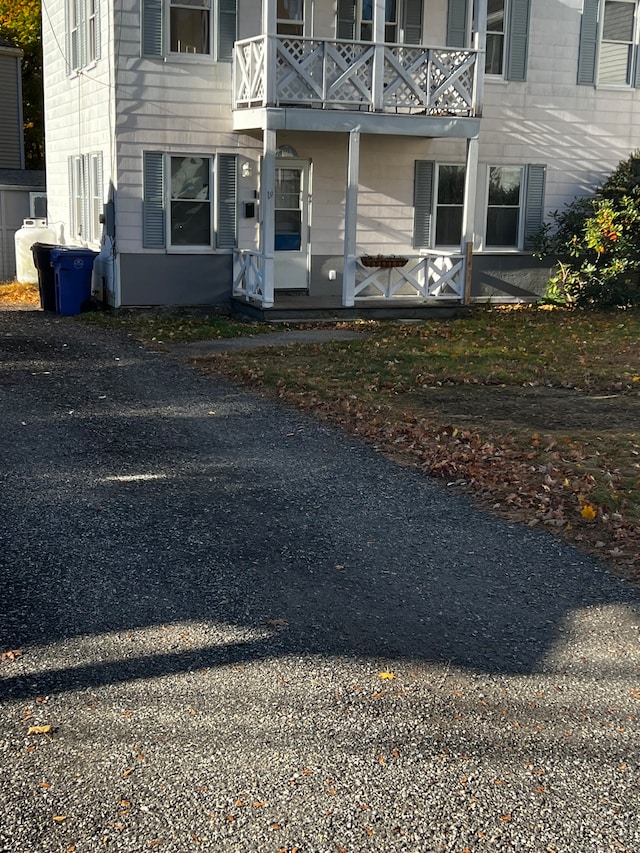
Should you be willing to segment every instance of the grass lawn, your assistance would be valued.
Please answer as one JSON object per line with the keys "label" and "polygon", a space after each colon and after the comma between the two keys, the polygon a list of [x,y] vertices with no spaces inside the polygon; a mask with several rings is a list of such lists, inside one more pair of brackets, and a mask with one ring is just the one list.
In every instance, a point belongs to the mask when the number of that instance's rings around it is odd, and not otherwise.
{"label": "grass lawn", "polygon": [[[600,556],[620,574],[640,582],[640,314],[628,312],[597,313],[538,308],[476,310],[466,319],[412,323],[364,322],[350,325],[363,333],[357,340],[257,348],[193,358],[193,364],[201,371],[254,386],[335,423],[369,441],[399,464],[409,465],[465,491],[490,510],[528,525],[541,527]],[[240,323],[227,318],[182,312],[174,315],[126,312],[83,315],[79,318],[163,349],[175,343],[281,332],[281,327]],[[14,284],[0,285],[0,303],[38,304],[37,290]]]}
{"label": "grass lawn", "polygon": [[465,319],[411,324],[377,323],[361,324],[362,340],[266,348],[196,358],[198,368],[258,386],[334,422],[370,441],[400,464],[411,465],[468,492],[489,509],[532,526],[541,526],[600,555],[620,573],[640,581],[640,315],[623,312],[605,314],[539,309],[482,309]]}

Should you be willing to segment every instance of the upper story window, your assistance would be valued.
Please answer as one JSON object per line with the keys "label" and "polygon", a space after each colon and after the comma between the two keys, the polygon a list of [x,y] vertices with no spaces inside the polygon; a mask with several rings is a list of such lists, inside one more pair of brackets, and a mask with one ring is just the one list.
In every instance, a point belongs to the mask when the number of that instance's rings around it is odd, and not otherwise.
{"label": "upper story window", "polygon": [[160,57],[174,55],[202,57],[222,61],[231,61],[236,34],[236,0],[142,0],[142,16],[141,49],[143,56]]}
{"label": "upper story window", "polygon": [[101,45],[100,40],[100,13],[99,0],[67,0],[66,7],[66,65],[68,74],[78,70],[91,64],[100,58]]}
{"label": "upper story window", "polygon": [[577,82],[582,85],[595,85],[624,87],[633,86],[640,87],[640,75],[637,69],[639,57],[639,18],[637,0],[583,0]]}
{"label": "upper story window", "polygon": [[178,53],[204,54],[208,56],[210,52],[211,16],[211,0],[170,0],[169,6],[170,20],[170,51]]}
{"label": "upper story window", "polygon": [[505,10],[506,0],[488,0],[487,17],[486,52],[485,73],[491,75],[502,75],[504,67],[505,35]]}
{"label": "upper story window", "polygon": [[[487,29],[485,71],[487,75],[513,81],[525,82],[527,74],[529,29],[531,0],[488,0],[487,11]],[[468,29],[469,20],[468,5],[472,0],[449,0],[447,22],[447,46],[462,48],[470,46],[471,40]]]}
{"label": "upper story window", "polygon": [[277,30],[278,34],[294,36],[304,36],[304,0],[277,0]]}
{"label": "upper story window", "polygon": [[605,0],[602,18],[602,30],[598,66],[598,82],[602,84],[627,85],[632,84],[633,68],[633,61],[636,38],[636,5],[635,0]]}
{"label": "upper story window", "polygon": [[[423,0],[385,0],[385,20],[384,41],[388,43],[421,44],[422,37]],[[337,39],[350,40],[373,41],[374,37],[374,0],[338,0],[337,31]]]}

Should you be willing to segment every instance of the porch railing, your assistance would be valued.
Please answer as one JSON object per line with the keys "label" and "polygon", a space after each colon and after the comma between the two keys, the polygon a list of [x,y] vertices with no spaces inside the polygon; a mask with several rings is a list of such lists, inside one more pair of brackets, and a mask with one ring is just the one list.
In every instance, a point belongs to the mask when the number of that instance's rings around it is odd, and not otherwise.
{"label": "porch railing", "polygon": [[354,291],[355,302],[374,299],[416,299],[421,300],[442,299],[463,301],[464,295],[465,273],[464,257],[460,254],[446,254],[433,252],[422,256],[409,258],[405,267],[383,268],[364,266],[358,258],[356,262],[356,281]]}
{"label": "porch railing", "polygon": [[238,249],[234,253],[234,264],[233,295],[263,304],[265,296],[263,268],[264,268],[263,257],[259,251]]}
{"label": "porch railing", "polygon": [[479,114],[475,68],[478,54],[475,50],[388,44],[295,37],[264,35],[236,42],[234,53],[234,109],[287,105],[327,109],[351,109],[391,113],[416,113],[428,115],[474,116]]}
{"label": "porch railing", "polygon": [[[464,301],[465,269],[464,258],[461,254],[432,252],[421,256],[410,257],[405,267],[386,268],[365,266],[356,258],[356,279],[354,291],[355,303],[371,300],[389,301],[407,299],[421,301],[438,299]],[[273,304],[266,294],[263,257],[259,251],[239,249],[234,252],[234,268],[233,295],[260,304]]]}

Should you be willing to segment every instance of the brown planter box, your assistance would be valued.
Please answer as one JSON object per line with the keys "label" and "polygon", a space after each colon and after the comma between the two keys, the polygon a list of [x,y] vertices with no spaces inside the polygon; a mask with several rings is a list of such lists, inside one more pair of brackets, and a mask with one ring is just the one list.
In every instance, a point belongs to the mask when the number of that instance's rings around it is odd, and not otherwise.
{"label": "brown planter box", "polygon": [[399,256],[383,256],[385,255],[371,256],[361,256],[360,261],[363,266],[387,269],[392,268],[399,268],[405,266],[408,262],[408,258]]}

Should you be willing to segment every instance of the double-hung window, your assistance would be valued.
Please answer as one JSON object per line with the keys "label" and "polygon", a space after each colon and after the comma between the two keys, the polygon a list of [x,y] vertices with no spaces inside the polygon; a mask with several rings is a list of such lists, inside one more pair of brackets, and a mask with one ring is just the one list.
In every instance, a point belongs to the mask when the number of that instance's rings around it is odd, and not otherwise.
{"label": "double-hung window", "polygon": [[232,248],[236,245],[237,220],[236,201],[237,177],[237,157],[231,154],[205,155],[171,155],[160,152],[145,152],[143,158],[143,215],[144,245],[148,247],[190,251]]}
{"label": "double-hung window", "polygon": [[[485,71],[487,75],[513,81],[525,81],[527,73],[529,28],[531,0],[488,0],[487,11],[487,29]],[[473,0],[448,0],[447,33],[447,46],[465,48],[470,44],[469,21],[469,5]]]}
{"label": "double-hung window", "polygon": [[[423,0],[385,0],[385,18],[384,41],[388,43],[421,44],[422,37]],[[338,0],[337,11],[337,38],[341,40],[351,40],[372,41],[374,37],[374,0]]]}
{"label": "double-hung window", "polygon": [[292,36],[304,36],[304,0],[277,0],[277,30],[278,34]]}
{"label": "double-hung window", "polygon": [[142,0],[142,17],[141,50],[143,57],[189,56],[225,61],[231,60],[236,33],[236,0]]}
{"label": "double-hung window", "polygon": [[100,7],[99,0],[66,0],[66,61],[67,73],[70,74],[100,59],[101,50],[100,31]]}
{"label": "double-hung window", "polygon": [[[481,184],[486,186],[484,230],[478,213],[477,241],[487,250],[530,249],[532,238],[543,222],[543,211],[545,166],[532,164],[525,166],[482,166],[478,175],[486,175],[486,182],[481,178]],[[414,193],[414,247],[424,249],[448,249],[460,247],[461,242],[464,199],[465,168],[461,165],[447,165],[426,161],[416,161]]]}
{"label": "double-hung window", "polygon": [[101,236],[101,225],[100,218],[103,211],[103,157],[102,152],[93,152],[89,154],[71,156],[68,161],[69,179],[70,221],[70,230],[71,238],[82,242],[95,244],[99,243]]}
{"label": "double-hung window", "polygon": [[577,82],[582,85],[594,85],[623,87],[628,86],[640,87],[639,58],[639,30],[640,26],[637,0],[583,0]]}

